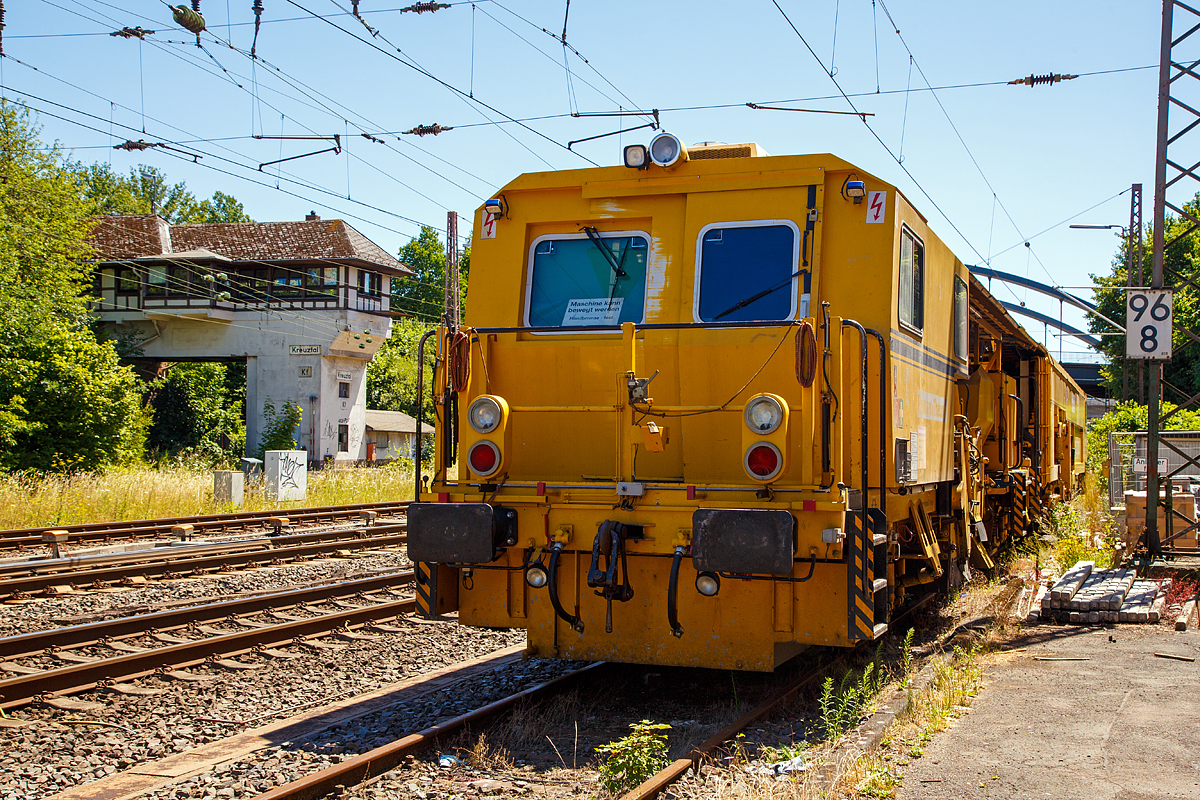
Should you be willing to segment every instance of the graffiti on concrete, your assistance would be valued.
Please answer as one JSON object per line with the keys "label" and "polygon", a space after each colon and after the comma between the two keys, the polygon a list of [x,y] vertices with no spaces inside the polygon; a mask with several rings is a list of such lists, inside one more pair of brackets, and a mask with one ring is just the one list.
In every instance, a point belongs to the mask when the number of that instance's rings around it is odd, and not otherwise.
{"label": "graffiti on concrete", "polygon": [[302,461],[289,453],[285,453],[281,455],[279,463],[280,477],[280,489],[287,487],[300,488],[297,479],[297,475],[298,471],[303,464]]}

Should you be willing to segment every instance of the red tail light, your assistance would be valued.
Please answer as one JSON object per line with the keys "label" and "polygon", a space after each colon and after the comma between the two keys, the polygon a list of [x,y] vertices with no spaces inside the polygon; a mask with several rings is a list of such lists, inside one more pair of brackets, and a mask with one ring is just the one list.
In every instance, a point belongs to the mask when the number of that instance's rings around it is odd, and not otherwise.
{"label": "red tail light", "polygon": [[490,476],[498,469],[500,462],[500,453],[497,447],[492,442],[484,440],[475,443],[471,448],[468,454],[468,461],[471,471],[482,477]]}
{"label": "red tail light", "polygon": [[763,442],[754,445],[747,450],[744,457],[744,467],[748,474],[755,479],[761,481],[770,480],[777,476],[782,467],[782,456],[777,447],[767,442]]}

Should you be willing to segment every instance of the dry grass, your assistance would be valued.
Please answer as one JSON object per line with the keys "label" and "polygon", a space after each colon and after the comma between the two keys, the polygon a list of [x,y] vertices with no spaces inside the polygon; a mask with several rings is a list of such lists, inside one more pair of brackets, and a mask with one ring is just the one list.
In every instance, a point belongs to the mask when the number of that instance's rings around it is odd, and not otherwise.
{"label": "dry grass", "polygon": [[578,692],[572,692],[549,703],[541,704],[522,702],[498,724],[476,738],[466,734],[459,740],[456,748],[467,762],[476,769],[500,772],[513,767],[514,752],[528,758],[528,754],[545,752],[548,746],[554,752],[561,767],[574,769],[592,764],[595,754],[586,746],[581,752],[578,720],[587,718],[590,712],[580,699]]}
{"label": "dry grass", "polygon": [[[213,499],[213,480],[211,472],[179,467],[137,467],[104,472],[46,476],[0,475],[0,528],[9,529],[206,514],[233,510],[228,504],[216,504]],[[242,509],[249,511],[412,499],[413,485],[411,467],[395,464],[382,467],[352,467],[308,472],[308,497],[304,501],[278,502],[265,499],[260,492],[247,492]]]}

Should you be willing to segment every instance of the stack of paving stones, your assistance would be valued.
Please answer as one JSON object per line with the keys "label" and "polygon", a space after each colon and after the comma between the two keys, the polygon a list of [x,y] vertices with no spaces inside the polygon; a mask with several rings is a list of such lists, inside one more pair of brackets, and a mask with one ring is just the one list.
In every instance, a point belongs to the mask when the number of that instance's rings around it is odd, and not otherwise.
{"label": "stack of paving stones", "polygon": [[1165,602],[1168,582],[1160,586],[1156,581],[1136,581],[1134,569],[1096,569],[1092,561],[1080,561],[1065,574],[1041,600],[1041,619],[1064,623],[1080,624],[1117,623],[1157,623]]}

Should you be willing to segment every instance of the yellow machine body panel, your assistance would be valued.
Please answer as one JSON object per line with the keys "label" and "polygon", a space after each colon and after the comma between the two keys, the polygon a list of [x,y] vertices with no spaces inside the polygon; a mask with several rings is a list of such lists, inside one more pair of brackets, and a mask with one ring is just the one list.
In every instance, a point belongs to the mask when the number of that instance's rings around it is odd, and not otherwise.
{"label": "yellow machine body panel", "polygon": [[[409,556],[458,571],[456,605],[463,624],[527,628],[531,652],[546,656],[768,671],[810,644],[850,646],[882,635],[895,606],[917,585],[962,576],[977,520],[985,518],[984,473],[972,465],[970,487],[962,485],[963,461],[982,448],[990,470],[1001,468],[997,430],[1017,440],[1016,379],[980,360],[979,333],[967,310],[982,289],[896,188],[831,155],[689,159],[669,169],[614,167],[523,175],[497,192],[498,203],[476,213],[466,319],[461,327],[438,329],[432,392],[439,409],[433,476],[410,511]],[[967,424],[959,388],[974,388]],[[1072,401],[1065,382],[1053,395]]]}

